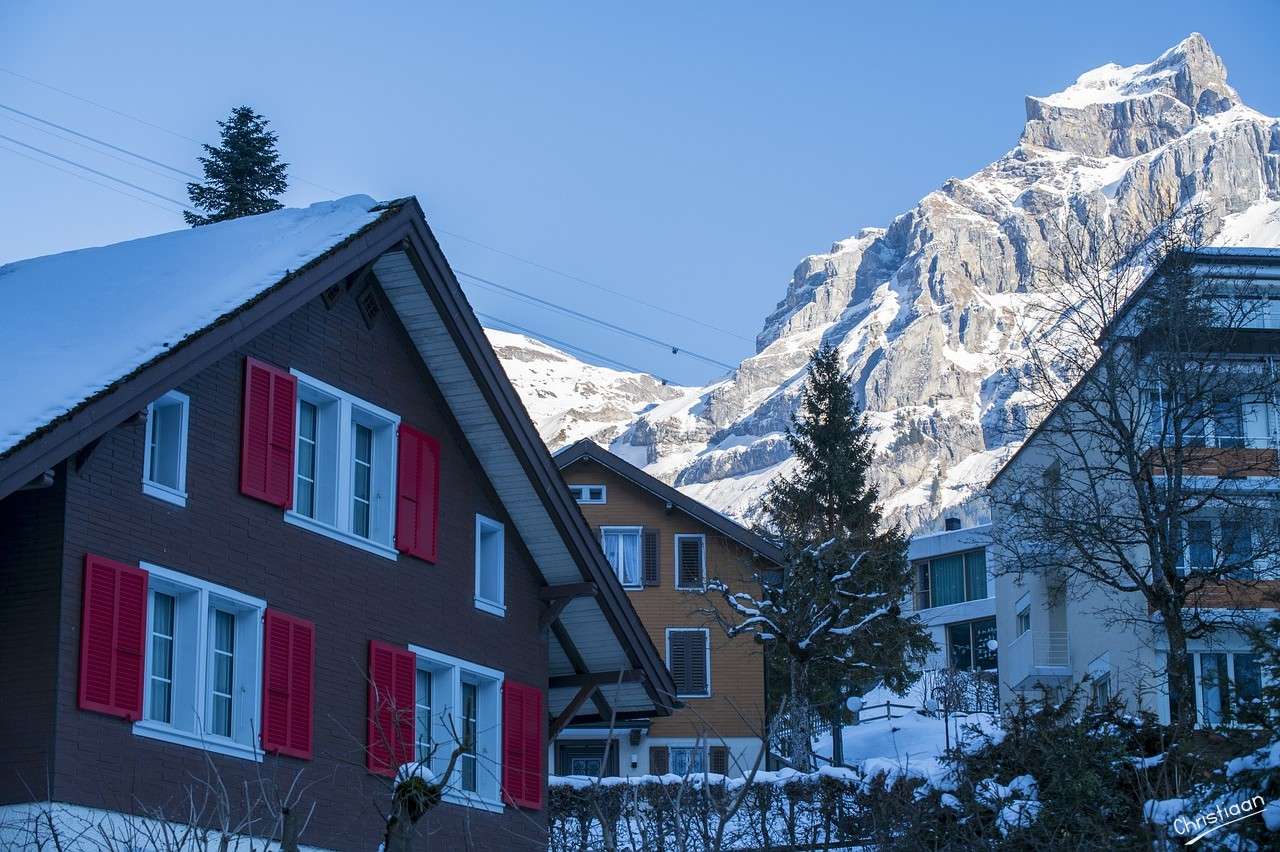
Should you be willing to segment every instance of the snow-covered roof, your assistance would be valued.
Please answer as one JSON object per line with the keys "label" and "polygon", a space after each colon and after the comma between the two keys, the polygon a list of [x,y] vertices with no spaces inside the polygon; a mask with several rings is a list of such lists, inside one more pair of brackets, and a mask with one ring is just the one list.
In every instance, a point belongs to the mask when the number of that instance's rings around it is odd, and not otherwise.
{"label": "snow-covered roof", "polygon": [[0,267],[0,362],[5,365],[0,377],[0,456],[19,444],[29,436],[199,332],[219,322],[378,220],[388,210],[367,196],[352,196],[299,209],[290,209],[108,245],[17,261]]}

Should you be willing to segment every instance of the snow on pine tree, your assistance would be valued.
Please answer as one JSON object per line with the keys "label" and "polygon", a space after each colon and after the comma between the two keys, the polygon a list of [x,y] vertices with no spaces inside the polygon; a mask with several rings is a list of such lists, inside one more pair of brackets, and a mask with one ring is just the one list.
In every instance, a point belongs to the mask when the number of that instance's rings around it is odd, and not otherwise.
{"label": "snow on pine tree", "polygon": [[813,700],[821,685],[810,681],[815,670],[842,672],[842,683],[879,682],[899,692],[914,682],[932,644],[917,618],[901,616],[899,603],[912,587],[906,537],[899,527],[883,528],[877,490],[871,481],[872,450],[868,427],[853,395],[852,385],[835,348],[825,344],[813,353],[788,441],[797,463],[792,473],[774,480],[762,500],[759,532],[781,547],[785,557],[783,571],[756,575],[759,591],[735,590],[719,579],[708,583],[709,592],[723,599],[731,614],[726,616],[720,607],[708,607],[703,613],[717,620],[730,636],[749,635],[772,645],[787,660],[787,714],[791,720],[787,748],[794,769],[811,769]]}
{"label": "snow on pine tree", "polygon": [[219,121],[221,143],[217,146],[203,145],[207,156],[199,157],[206,180],[202,183],[188,183],[187,192],[193,207],[204,213],[184,211],[184,220],[193,227],[276,210],[284,207],[276,198],[287,189],[287,163],[281,162],[276,148],[277,134],[267,129],[270,122],[247,105],[233,108],[226,121]]}

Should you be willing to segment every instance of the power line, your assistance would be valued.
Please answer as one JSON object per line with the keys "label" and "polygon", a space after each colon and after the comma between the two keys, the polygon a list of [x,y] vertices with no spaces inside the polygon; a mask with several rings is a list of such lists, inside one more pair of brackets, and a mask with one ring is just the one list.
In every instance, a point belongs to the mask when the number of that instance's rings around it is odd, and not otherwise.
{"label": "power line", "polygon": [[675,385],[676,383],[669,380],[656,373],[633,366],[608,356],[603,355],[573,344],[525,327],[493,315],[477,311],[476,316],[488,322],[498,323],[516,331],[533,336],[538,340],[551,343],[573,352],[577,352],[602,361],[629,372],[646,374],[655,377],[664,385]]}
{"label": "power line", "polygon": [[70,138],[59,133],[22,120],[13,116],[3,116],[17,124],[47,135],[58,140],[69,143],[125,164],[131,167],[140,169],[168,180],[179,180],[173,176],[125,158],[97,148],[91,145],[73,138]]}
{"label": "power line", "polygon": [[[0,66],[0,72],[2,72],[98,108],[108,112],[170,135],[200,145],[204,145],[202,141],[101,103],[12,70]],[[294,176],[294,180],[314,187],[336,195],[342,194],[337,190],[299,177]],[[204,178],[195,178],[200,181]]]}
{"label": "power line", "polygon": [[186,203],[155,192],[128,181],[121,179],[78,162],[47,151],[0,133],[0,138],[46,156],[85,170],[99,176],[179,206],[179,208],[187,208]]}
{"label": "power line", "polygon": [[198,181],[202,182],[203,178],[188,172],[97,138],[14,108],[5,104],[0,104],[0,108],[81,138],[118,152]]}
{"label": "power line", "polygon": [[751,338],[706,322],[698,318],[662,307],[639,298],[623,291],[617,290],[565,271],[538,262],[442,228],[432,228],[439,233],[442,233],[492,252],[579,283],[604,291],[657,311],[673,316],[746,342],[754,342]]}
{"label": "power line", "polygon": [[[582,312],[469,273],[459,270],[460,274],[483,285],[561,313],[670,350],[672,354],[686,354],[704,362],[728,370],[733,370],[734,366],[686,348],[632,330]],[[439,229],[443,233],[530,265],[642,305],[649,308],[743,340],[748,338],[698,319],[643,300],[626,293],[471,239],[456,233]],[[199,181],[196,175],[125,148],[0,103],[1,108],[134,158]],[[188,208],[186,203],[10,137],[0,134],[0,138],[178,206],[182,209]],[[6,68],[0,68],[3,72],[168,134],[200,144],[197,140],[172,130]],[[300,178],[296,180],[336,194],[337,190]],[[613,360],[577,347],[580,352],[600,359]],[[636,369],[620,362],[612,361],[625,369]],[[58,169],[87,180],[82,174]],[[129,193],[121,193],[142,201]]]}
{"label": "power line", "polygon": [[121,190],[116,187],[92,179],[80,173],[56,165],[4,145],[0,145],[0,150],[4,150],[27,159],[44,166],[64,173],[138,201],[168,212],[181,212]]}
{"label": "power line", "polygon": [[670,349],[673,354],[685,354],[702,361],[732,371],[734,366],[678,345],[626,328],[566,306],[541,298],[459,269],[456,273],[484,285],[576,318],[583,320],[648,343]]}

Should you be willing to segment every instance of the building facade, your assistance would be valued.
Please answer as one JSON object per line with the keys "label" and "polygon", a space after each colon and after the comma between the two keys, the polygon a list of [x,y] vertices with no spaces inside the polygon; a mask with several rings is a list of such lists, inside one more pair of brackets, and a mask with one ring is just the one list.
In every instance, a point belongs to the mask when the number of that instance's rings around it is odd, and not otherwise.
{"label": "building facade", "polygon": [[[1245,631],[1269,616],[1280,601],[1280,561],[1275,538],[1280,491],[1280,380],[1280,250],[1206,249],[1172,261],[1187,265],[1214,302],[1213,316],[1204,321],[1208,327],[1223,326],[1222,351],[1195,352],[1188,360],[1188,386],[1196,387],[1195,371],[1220,370],[1225,377],[1197,416],[1169,415],[1175,404],[1153,378],[1127,396],[1138,401],[1116,419],[1132,421],[1149,494],[1158,500],[1165,489],[1180,488],[1188,495],[1173,526],[1178,580],[1191,590],[1186,605],[1215,626],[1187,639],[1194,680],[1193,696],[1198,724],[1212,726],[1231,720],[1239,703],[1257,696],[1263,683],[1259,660]],[[1000,681],[1005,702],[1019,696],[1062,695],[1079,684],[1087,700],[1100,703],[1118,696],[1131,711],[1150,711],[1167,723],[1171,709],[1165,673],[1168,643],[1160,627],[1161,617],[1137,588],[1122,591],[1099,582],[1085,582],[1063,570],[1017,571],[1021,544],[1011,532],[1010,496],[1032,478],[1075,499],[1090,467],[1105,471],[1104,452],[1082,437],[1100,430],[1074,422],[1071,404],[1057,407],[993,479],[993,525],[1001,542],[993,549]],[[1136,323],[1142,305],[1163,267],[1136,291],[1102,340],[1104,360],[1115,346],[1133,346],[1138,353],[1158,351],[1161,344]],[[1151,565],[1149,551],[1138,534],[1127,547],[1117,534],[1114,560],[1131,563],[1140,577]],[[1129,512],[1125,482],[1098,518]],[[1246,392],[1229,391],[1231,371],[1251,378]],[[1063,454],[1061,434],[1073,442],[1088,452]]]}
{"label": "building facade", "polygon": [[680,705],[670,716],[620,720],[611,736],[606,726],[573,726],[559,732],[550,755],[555,773],[565,775],[596,775],[604,761],[606,774],[630,775],[711,772],[737,776],[750,772],[760,754],[767,718],[764,657],[760,646],[746,635],[731,639],[707,611],[708,606],[723,610],[723,603],[704,593],[708,580],[719,578],[737,589],[751,583],[757,571],[777,569],[781,556],[772,545],[718,513],[684,495],[590,441],[583,440],[557,453],[555,459],[650,637],[666,661],[676,687],[670,703]]}
{"label": "building facade", "polygon": [[[202,791],[226,787],[231,829],[243,835],[279,840],[281,804],[308,813],[302,843],[323,848],[378,849],[394,772],[412,762],[440,775],[456,749],[459,758],[442,802],[420,827],[450,848],[543,848],[547,727],[567,723],[574,682],[600,672],[631,671],[605,698],[623,711],[662,715],[670,679],[493,356],[414,200],[381,205],[359,197],[5,267],[15,309],[1,321],[19,343],[48,296],[37,289],[54,281],[72,300],[53,307],[47,345],[77,353],[43,380],[71,404],[51,416],[32,387],[30,412],[9,411],[0,445],[0,657],[15,687],[0,708],[0,745],[7,757],[0,784],[6,845],[28,844],[31,815],[50,810],[76,832],[92,819],[125,834],[146,819],[220,827],[216,799],[192,810]],[[170,311],[128,314],[129,302],[167,304]],[[89,372],[92,388],[56,387]],[[102,319],[94,334],[72,333],[96,315]],[[109,339],[120,332],[136,338],[121,350]]]}
{"label": "building facade", "polygon": [[990,524],[961,528],[958,521],[947,518],[945,531],[912,537],[908,552],[915,579],[914,592],[903,613],[914,613],[926,627],[936,649],[925,664],[927,669],[949,669],[992,673],[997,669],[998,649],[991,646],[996,640],[996,585],[987,564],[987,550],[990,544]]}

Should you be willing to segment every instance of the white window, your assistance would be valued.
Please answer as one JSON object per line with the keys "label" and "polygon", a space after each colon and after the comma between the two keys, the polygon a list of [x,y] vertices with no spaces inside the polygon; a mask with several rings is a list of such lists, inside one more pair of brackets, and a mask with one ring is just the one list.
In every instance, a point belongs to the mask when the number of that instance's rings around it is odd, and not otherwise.
{"label": "white window", "polygon": [[504,529],[503,524],[478,514],[476,520],[475,555],[475,607],[499,616],[505,615],[504,588]]}
{"label": "white window", "polygon": [[705,536],[701,534],[676,534],[674,542],[674,551],[676,555],[676,567],[675,576],[677,589],[702,591],[705,587]]}
{"label": "white window", "polygon": [[261,759],[257,750],[261,671],[261,624],[266,602],[162,567],[142,563],[149,575],[148,636],[145,666],[143,719],[133,725],[136,734],[250,759]]}
{"label": "white window", "polygon": [[501,712],[502,672],[421,647],[409,646],[418,658],[417,695],[415,699],[418,757],[439,777],[446,769],[452,752],[461,745],[463,750],[444,794],[446,801],[500,812],[503,807],[500,796],[501,766]]}
{"label": "white window", "polygon": [[640,588],[642,584],[641,579],[641,527],[602,527],[601,532],[603,549],[606,556],[625,588]]}
{"label": "white window", "polygon": [[186,474],[189,408],[189,397],[177,391],[170,391],[147,407],[146,441],[144,451],[143,491],[149,495],[182,506],[186,504]]}
{"label": "white window", "polygon": [[393,545],[395,499],[396,435],[398,416],[294,370],[298,383],[297,430],[295,445],[294,505],[285,513],[286,521],[393,559],[397,556]]}
{"label": "white window", "polygon": [[1259,566],[1255,565],[1255,548],[1253,531],[1248,518],[1205,517],[1187,520],[1183,526],[1183,538],[1180,565],[1181,573],[1210,572],[1220,570],[1231,576],[1243,579],[1254,579]]}
{"label": "white window", "polygon": [[1031,627],[1031,619],[1030,604],[1028,601],[1022,608],[1018,610],[1016,617],[1016,636],[1020,636],[1030,631]]}
{"label": "white window", "polygon": [[669,767],[670,773],[681,776],[690,775],[696,775],[704,773],[706,768],[706,749],[700,746],[686,747],[671,746],[669,750]]}
{"label": "white window", "polygon": [[606,504],[606,487],[603,485],[570,485],[569,488],[577,503],[582,504]]}

